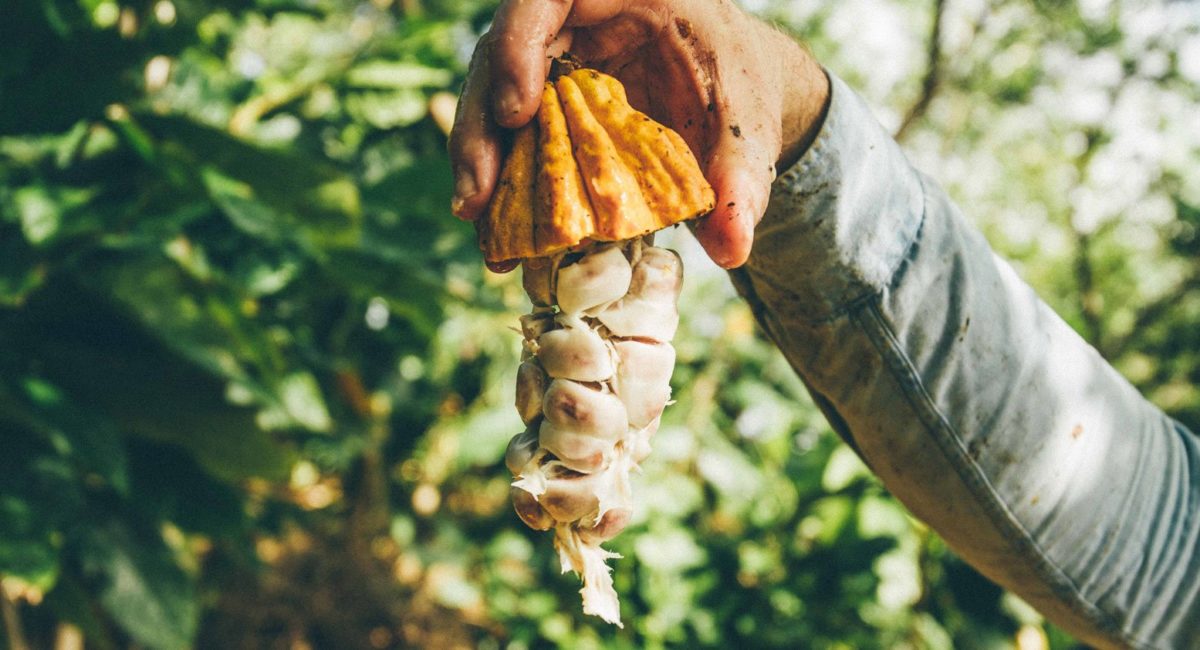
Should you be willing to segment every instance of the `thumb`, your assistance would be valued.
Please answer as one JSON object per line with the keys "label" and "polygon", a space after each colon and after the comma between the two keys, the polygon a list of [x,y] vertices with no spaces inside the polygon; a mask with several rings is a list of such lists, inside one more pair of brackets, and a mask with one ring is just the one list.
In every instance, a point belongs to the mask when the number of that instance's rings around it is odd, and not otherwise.
{"label": "thumb", "polygon": [[749,131],[735,123],[728,123],[722,129],[722,134],[706,162],[706,177],[713,186],[716,196],[716,205],[713,211],[695,226],[694,234],[713,261],[722,267],[728,269],[739,267],[746,262],[752,249],[754,229],[764,214],[775,175],[774,161],[779,149],[778,144],[771,145],[761,123]]}

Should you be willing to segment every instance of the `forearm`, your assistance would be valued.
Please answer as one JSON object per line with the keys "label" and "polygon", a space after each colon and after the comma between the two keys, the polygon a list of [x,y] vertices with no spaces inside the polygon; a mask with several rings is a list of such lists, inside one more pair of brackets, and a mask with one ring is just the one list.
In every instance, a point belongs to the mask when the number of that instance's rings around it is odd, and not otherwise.
{"label": "forearm", "polygon": [[757,229],[749,265],[734,273],[735,283],[835,425],[897,497],[938,531],[961,556],[1080,637],[1101,646],[1191,647],[1200,636],[1200,447],[1194,437],[1151,406],[1033,294],[966,223],[938,187],[912,169],[894,143],[845,85],[835,81],[828,115],[815,142],[775,184],[767,214]]}

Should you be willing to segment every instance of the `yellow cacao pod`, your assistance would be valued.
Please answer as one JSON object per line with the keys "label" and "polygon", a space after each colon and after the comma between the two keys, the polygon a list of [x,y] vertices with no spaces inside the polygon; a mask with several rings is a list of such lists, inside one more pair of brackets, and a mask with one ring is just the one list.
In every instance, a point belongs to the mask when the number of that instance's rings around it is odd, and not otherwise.
{"label": "yellow cacao pod", "polygon": [[708,213],[714,207],[714,193],[689,148],[678,134],[631,107],[621,84],[613,77],[582,67],[545,84],[537,117],[515,133],[512,148],[504,164],[487,214],[476,223],[479,245],[489,263],[550,256],[591,241],[620,241],[635,238]]}

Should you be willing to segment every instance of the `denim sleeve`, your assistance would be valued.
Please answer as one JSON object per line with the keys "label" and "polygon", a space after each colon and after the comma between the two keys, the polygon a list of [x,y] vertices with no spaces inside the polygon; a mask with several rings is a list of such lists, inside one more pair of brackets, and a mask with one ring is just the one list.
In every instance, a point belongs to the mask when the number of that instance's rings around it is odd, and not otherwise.
{"label": "denim sleeve", "polygon": [[1082,640],[1101,648],[1200,648],[1200,440],[1148,402],[1036,296],[970,225],[935,183],[915,170],[862,102],[842,81],[832,77],[832,99],[820,136],[802,159],[777,180],[748,265],[732,273],[735,283],[832,423],[899,500],[936,530],[960,556]]}

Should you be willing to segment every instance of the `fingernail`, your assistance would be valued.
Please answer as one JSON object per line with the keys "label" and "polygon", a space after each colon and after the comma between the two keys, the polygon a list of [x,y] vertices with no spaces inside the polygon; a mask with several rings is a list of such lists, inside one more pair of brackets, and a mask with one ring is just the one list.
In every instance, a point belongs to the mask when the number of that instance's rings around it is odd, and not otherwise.
{"label": "fingernail", "polygon": [[469,172],[460,170],[456,172],[455,188],[455,192],[451,202],[451,210],[454,215],[463,218],[462,211],[465,204],[465,200],[473,196],[479,191],[474,176]]}
{"label": "fingernail", "polygon": [[516,88],[512,83],[507,82],[503,82],[497,88],[495,109],[499,118],[503,119],[518,113],[520,109],[520,98]]}

